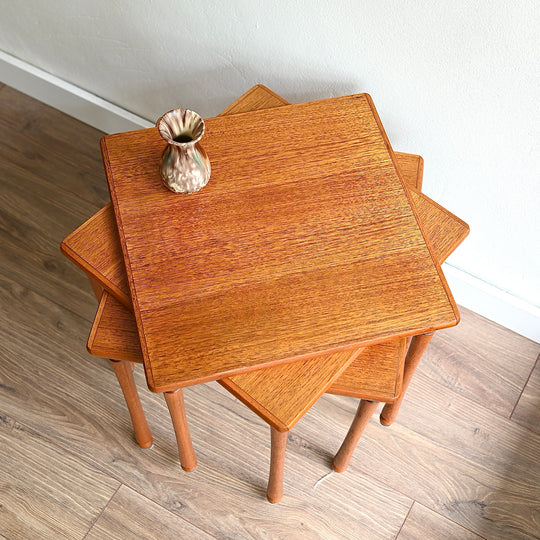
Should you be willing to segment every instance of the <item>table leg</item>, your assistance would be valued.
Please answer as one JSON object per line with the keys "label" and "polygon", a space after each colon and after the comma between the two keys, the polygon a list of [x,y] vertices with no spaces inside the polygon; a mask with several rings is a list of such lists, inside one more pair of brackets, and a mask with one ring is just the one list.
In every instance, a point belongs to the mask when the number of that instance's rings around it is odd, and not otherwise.
{"label": "table leg", "polygon": [[110,359],[110,361],[123,393],[132,422],[137,443],[142,448],[148,448],[152,446],[153,442],[152,436],[143,411],[138,394],[133,376],[133,364],[127,361]]}
{"label": "table leg", "polygon": [[381,424],[388,426],[392,424],[396,418],[407,388],[423,354],[434,334],[433,332],[426,334],[418,335],[413,337],[405,359],[404,375],[401,394],[399,398],[393,403],[387,403],[381,412],[380,419]]}
{"label": "table leg", "polygon": [[367,400],[360,400],[360,402],[355,417],[343,442],[340,448],[336,454],[333,460],[332,466],[335,471],[340,473],[346,471],[353,453],[362,434],[370,419],[377,407],[379,402]]}
{"label": "table leg", "polygon": [[272,503],[277,503],[282,499],[283,493],[283,479],[285,456],[288,435],[289,431],[279,431],[271,426],[271,455],[269,479],[267,489],[267,499]]}
{"label": "table leg", "polygon": [[197,465],[197,461],[193,448],[186,416],[182,388],[172,392],[165,392],[164,395],[170,414],[174,429],[178,446],[180,461],[183,470],[190,472],[196,469]]}

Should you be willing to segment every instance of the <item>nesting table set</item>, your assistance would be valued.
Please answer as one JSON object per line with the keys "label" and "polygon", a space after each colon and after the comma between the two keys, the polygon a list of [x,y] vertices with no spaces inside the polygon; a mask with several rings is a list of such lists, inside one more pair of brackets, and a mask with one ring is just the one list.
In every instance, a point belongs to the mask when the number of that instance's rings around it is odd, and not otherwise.
{"label": "nesting table set", "polygon": [[393,152],[370,96],[362,94],[292,105],[258,84],[217,117],[207,120],[203,144],[213,166],[210,181],[201,191],[188,195],[172,194],[160,182],[159,163],[165,144],[154,128],[106,136],[102,140],[102,151],[112,202],[65,239],[61,250],[87,273],[100,303],[88,342],[90,353],[110,358],[125,396],[139,446],[148,447],[153,441],[131,376],[132,362],[143,363],[149,389],[164,393],[176,433],[182,468],[193,471],[197,464],[188,429],[181,388],[215,379],[271,425],[271,462],[267,497],[274,503],[282,498],[283,466],[288,431],[325,391],[361,398],[359,410],[333,464],[335,470],[344,471],[362,431],[379,401],[387,402],[380,419],[388,426],[395,419],[403,394],[434,331],[458,324],[459,313],[439,266],[469,232],[466,224],[421,193],[422,158]]}

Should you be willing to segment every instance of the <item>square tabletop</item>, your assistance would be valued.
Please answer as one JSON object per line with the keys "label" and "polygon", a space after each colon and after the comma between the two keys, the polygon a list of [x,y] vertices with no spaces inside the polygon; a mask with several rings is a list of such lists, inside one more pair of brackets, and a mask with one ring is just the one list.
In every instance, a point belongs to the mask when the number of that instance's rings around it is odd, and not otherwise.
{"label": "square tabletop", "polygon": [[395,165],[393,153],[369,95],[361,94],[205,120],[207,128],[202,143],[212,162],[210,183],[195,195],[180,195],[168,191],[160,182],[159,163],[165,144],[155,128],[107,136],[102,139],[102,150],[133,302],[149,386],[153,391],[164,391],[191,383],[220,378],[252,369],[380,341],[389,337],[417,334],[457,324],[459,315],[443,276],[434,261]]}

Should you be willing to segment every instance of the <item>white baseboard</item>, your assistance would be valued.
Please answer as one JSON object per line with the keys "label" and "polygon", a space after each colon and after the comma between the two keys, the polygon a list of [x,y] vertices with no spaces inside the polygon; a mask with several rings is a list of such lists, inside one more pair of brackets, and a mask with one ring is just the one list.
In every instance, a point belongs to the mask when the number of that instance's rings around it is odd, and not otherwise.
{"label": "white baseboard", "polygon": [[540,344],[540,308],[533,305],[500,289],[457,268],[445,263],[442,268],[456,302],[460,305],[477,313]]}
{"label": "white baseboard", "polygon": [[[73,85],[0,51],[0,81],[16,89],[64,112],[106,133],[113,133],[151,127],[152,123]],[[540,309],[452,266],[445,264],[443,270],[457,303],[540,344]]]}
{"label": "white baseboard", "polygon": [[106,133],[112,133],[152,127],[154,124],[113,104],[18,59],[0,50],[0,81],[69,115]]}

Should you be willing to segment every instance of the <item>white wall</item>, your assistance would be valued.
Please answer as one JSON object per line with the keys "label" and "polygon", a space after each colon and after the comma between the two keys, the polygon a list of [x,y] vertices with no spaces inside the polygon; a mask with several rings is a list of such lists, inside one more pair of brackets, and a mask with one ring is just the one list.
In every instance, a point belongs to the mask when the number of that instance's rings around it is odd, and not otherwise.
{"label": "white wall", "polygon": [[234,0],[228,1],[128,0],[72,0],[3,2],[0,23],[0,49],[119,106],[152,121],[165,111],[178,106],[193,108],[205,116],[213,116],[256,82],[262,82],[292,102],[367,91],[372,95],[394,148],[425,156],[424,191],[470,224],[471,235],[449,260],[450,264],[526,302],[530,306],[540,306],[540,263],[538,206],[540,197],[539,103],[540,11],[538,0],[433,2],[429,1]]}

